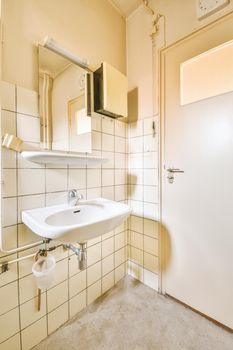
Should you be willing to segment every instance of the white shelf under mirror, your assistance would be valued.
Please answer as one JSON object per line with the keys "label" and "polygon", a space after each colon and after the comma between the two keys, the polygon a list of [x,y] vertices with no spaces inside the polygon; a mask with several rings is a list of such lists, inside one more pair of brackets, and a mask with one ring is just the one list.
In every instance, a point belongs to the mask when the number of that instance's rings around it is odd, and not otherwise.
{"label": "white shelf under mirror", "polygon": [[42,164],[55,164],[78,165],[92,165],[106,163],[109,159],[87,154],[73,153],[67,153],[55,151],[23,151],[22,150],[21,155],[24,159],[35,163]]}

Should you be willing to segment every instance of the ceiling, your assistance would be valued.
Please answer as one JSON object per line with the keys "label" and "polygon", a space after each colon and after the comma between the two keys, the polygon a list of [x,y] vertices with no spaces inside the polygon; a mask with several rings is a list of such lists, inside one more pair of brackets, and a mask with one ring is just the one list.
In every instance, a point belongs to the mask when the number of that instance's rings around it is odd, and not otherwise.
{"label": "ceiling", "polygon": [[142,0],[109,0],[109,2],[113,4],[121,13],[124,17],[128,17],[134,10],[142,4]]}

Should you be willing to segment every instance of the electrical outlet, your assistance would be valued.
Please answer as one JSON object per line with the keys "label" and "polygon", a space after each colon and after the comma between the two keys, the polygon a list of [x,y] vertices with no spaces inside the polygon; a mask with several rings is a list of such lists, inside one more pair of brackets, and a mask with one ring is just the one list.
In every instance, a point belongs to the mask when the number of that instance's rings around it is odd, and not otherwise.
{"label": "electrical outlet", "polygon": [[198,19],[200,20],[212,14],[217,11],[226,6],[230,3],[230,0],[196,0],[196,4],[197,14]]}

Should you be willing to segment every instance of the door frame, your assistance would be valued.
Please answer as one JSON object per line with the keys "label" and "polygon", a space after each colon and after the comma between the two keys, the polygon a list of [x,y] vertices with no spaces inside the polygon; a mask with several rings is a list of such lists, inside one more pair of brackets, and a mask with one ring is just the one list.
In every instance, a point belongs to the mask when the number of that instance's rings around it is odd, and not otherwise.
{"label": "door frame", "polygon": [[158,93],[159,107],[159,130],[160,134],[159,167],[160,171],[159,172],[160,189],[159,202],[159,219],[160,217],[159,233],[159,293],[166,295],[166,270],[163,269],[166,265],[167,257],[167,249],[168,243],[165,233],[164,235],[163,216],[163,180],[165,168],[165,120],[166,116],[165,93],[165,88],[166,84],[165,77],[166,68],[165,63],[166,55],[169,51],[204,32],[209,30],[215,26],[227,20],[232,17],[233,19],[233,11],[230,12],[220,17],[185,36],[171,44],[159,50],[159,78],[159,89]]}

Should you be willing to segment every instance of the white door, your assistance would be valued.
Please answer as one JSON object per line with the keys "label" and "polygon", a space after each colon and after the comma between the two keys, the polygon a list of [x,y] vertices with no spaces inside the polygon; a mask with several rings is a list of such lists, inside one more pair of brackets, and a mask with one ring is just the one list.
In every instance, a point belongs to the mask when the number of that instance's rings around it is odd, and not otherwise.
{"label": "white door", "polygon": [[[233,329],[233,93],[229,93],[180,107],[180,79],[179,75],[180,63],[205,51],[233,38],[233,16],[231,15],[211,26],[173,46],[162,53],[163,91],[163,126],[162,163],[163,168],[162,183],[162,221],[163,227],[162,236],[164,260],[162,274],[163,291],[168,294],[210,317]],[[181,169],[185,173],[174,173],[174,183],[168,183],[166,168],[173,167]]]}

